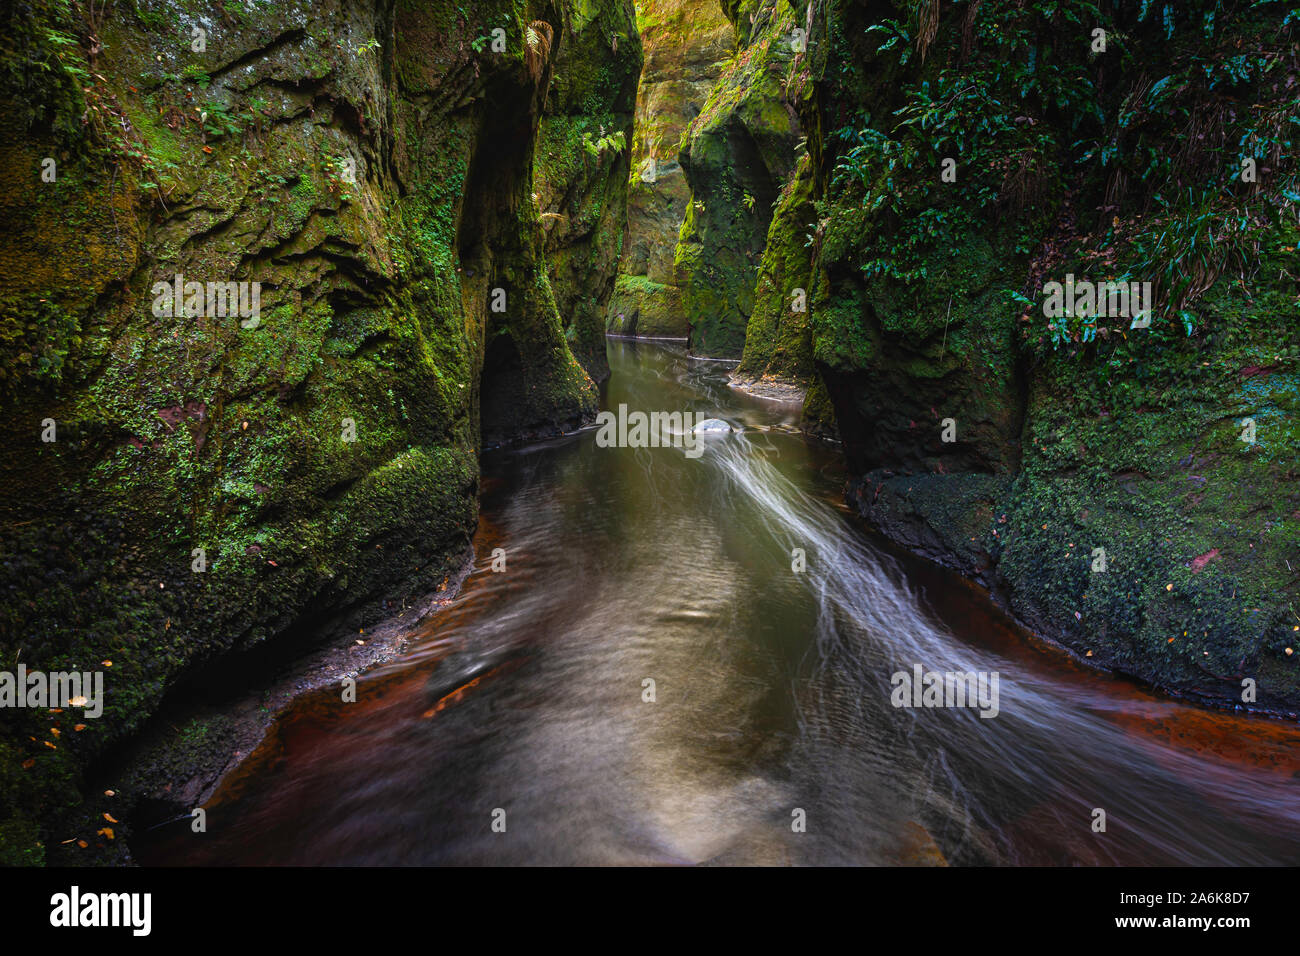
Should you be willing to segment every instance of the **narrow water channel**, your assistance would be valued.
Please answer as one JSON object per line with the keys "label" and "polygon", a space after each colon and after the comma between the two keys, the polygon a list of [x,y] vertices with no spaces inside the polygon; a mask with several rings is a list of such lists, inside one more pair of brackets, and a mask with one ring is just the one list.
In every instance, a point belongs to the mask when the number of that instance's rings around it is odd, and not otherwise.
{"label": "narrow water channel", "polygon": [[[459,597],[414,633],[407,654],[360,680],[357,703],[341,703],[336,688],[302,697],[278,720],[257,752],[223,784],[208,806],[208,833],[166,827],[134,849],[145,864],[884,864],[1293,864],[1300,859],[1300,732],[1284,724],[1198,710],[1080,668],[1010,627],[980,594],[956,578],[894,555],[840,504],[845,476],[834,450],[805,441],[794,429],[798,410],[738,394],[726,385],[725,366],[690,360],[679,347],[611,340],[606,407],[697,412],[726,419],[744,431],[708,440],[698,460],[677,449],[602,448],[591,429],[561,440],[486,454],[477,566]],[[984,719],[975,708],[894,708],[890,675],[920,664],[927,671],[997,672],[998,715]],[[506,572],[490,571],[492,549],[505,548]],[[796,547],[807,554],[804,573],[790,568]],[[1106,811],[1106,832],[1093,832],[1094,809]],[[644,700],[646,679],[654,680],[654,702]]]}

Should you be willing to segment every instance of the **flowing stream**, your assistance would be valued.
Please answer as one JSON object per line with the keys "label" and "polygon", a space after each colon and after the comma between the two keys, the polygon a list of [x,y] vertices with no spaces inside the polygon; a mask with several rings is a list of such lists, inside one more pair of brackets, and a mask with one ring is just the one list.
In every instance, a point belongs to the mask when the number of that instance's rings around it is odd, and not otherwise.
{"label": "flowing stream", "polygon": [[[612,340],[605,407],[701,413],[728,420],[743,431],[705,439],[703,456],[691,460],[678,448],[599,448],[593,428],[560,440],[486,454],[476,569],[455,601],[419,626],[404,655],[360,679],[357,703],[342,703],[336,688],[301,696],[277,721],[256,753],[223,782],[208,806],[208,833],[194,836],[185,823],[161,830],[135,847],[141,862],[179,864],[989,864],[1294,864],[1300,860],[1300,730],[1287,724],[1202,711],[1084,669],[1012,627],[975,587],[896,553],[872,536],[841,502],[845,476],[835,450],[805,441],[794,428],[798,409],[739,394],[726,385],[725,365],[690,360],[680,347]],[[986,719],[973,707],[904,708],[891,705],[891,674],[923,670],[998,673],[998,713]],[[505,548],[506,571],[491,571],[492,549]],[[1106,832],[1093,832],[1095,808],[1106,811]],[[795,548],[806,554],[806,571],[791,571]]]}

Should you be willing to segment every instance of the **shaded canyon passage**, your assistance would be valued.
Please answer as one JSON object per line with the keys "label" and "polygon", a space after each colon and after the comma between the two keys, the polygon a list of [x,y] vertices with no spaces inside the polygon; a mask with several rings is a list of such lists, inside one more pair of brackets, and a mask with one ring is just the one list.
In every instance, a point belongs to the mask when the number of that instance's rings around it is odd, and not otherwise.
{"label": "shaded canyon passage", "polygon": [[[276,721],[257,751],[223,782],[208,806],[208,833],[192,835],[187,820],[160,828],[132,843],[146,864],[356,864],[909,863],[1154,864],[1293,864],[1300,859],[1300,730],[1285,724],[1199,710],[1086,670],[1022,634],[966,582],[900,555],[871,536],[841,503],[845,475],[836,452],[797,434],[798,410],[730,390],[723,365],[690,360],[679,346],[611,340],[605,406],[726,418],[744,431],[704,441],[704,456],[691,460],[679,449],[600,448],[594,428],[543,444],[486,453],[475,571],[456,600],[421,625],[401,657],[359,679],[357,703],[341,703],[336,687],[302,696]],[[890,675],[919,663],[927,670],[998,671],[1000,712],[987,720],[972,709],[896,709],[890,705]],[[491,573],[491,551],[505,548],[507,572]],[[793,548],[807,552],[807,572],[791,572]],[[1107,811],[1107,832],[1091,831],[1094,807]],[[794,809],[806,812],[807,832],[792,832]],[[495,809],[506,810],[506,832],[491,829]],[[644,679],[655,680],[656,702],[642,701]]]}

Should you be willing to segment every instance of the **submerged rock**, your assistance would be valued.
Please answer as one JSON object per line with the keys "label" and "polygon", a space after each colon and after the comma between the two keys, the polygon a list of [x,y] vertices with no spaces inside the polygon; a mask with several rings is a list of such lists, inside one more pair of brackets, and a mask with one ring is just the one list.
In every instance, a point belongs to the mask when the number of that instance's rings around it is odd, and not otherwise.
{"label": "submerged rock", "polygon": [[691,430],[696,434],[728,434],[736,430],[736,429],[724,420],[714,418],[710,418],[699,423]]}

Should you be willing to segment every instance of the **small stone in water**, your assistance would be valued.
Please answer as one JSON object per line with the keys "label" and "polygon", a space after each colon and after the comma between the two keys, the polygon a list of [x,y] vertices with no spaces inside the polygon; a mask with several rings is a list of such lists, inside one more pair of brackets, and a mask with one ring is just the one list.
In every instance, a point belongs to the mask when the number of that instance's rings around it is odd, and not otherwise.
{"label": "small stone in water", "polygon": [[733,430],[730,424],[720,419],[712,418],[698,423],[693,430],[695,433],[725,433]]}

